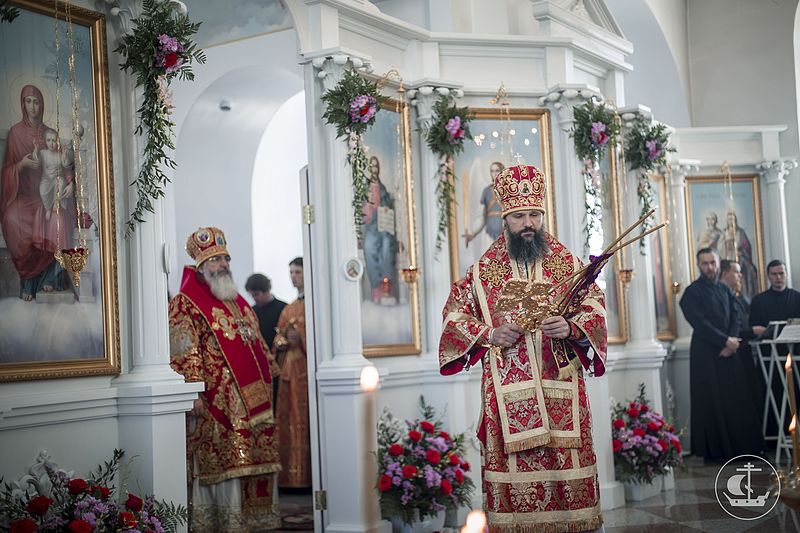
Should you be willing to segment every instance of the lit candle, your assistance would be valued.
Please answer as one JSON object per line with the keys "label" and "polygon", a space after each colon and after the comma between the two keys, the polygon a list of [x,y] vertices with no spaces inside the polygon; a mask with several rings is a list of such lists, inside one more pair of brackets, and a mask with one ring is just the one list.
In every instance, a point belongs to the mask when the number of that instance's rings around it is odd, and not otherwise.
{"label": "lit candle", "polygon": [[364,422],[362,428],[362,447],[365,454],[363,459],[368,462],[363,470],[364,476],[362,483],[363,494],[362,501],[372,502],[376,505],[367,505],[365,515],[369,524],[377,523],[380,519],[380,512],[377,507],[377,501],[374,497],[373,489],[377,475],[377,466],[372,458],[372,454],[376,451],[376,441],[374,436],[376,431],[375,398],[375,393],[380,381],[379,373],[374,365],[369,365],[362,368],[360,375],[360,385],[363,395]]}
{"label": "lit candle", "polygon": [[793,373],[792,356],[790,352],[787,356],[785,365],[787,389],[788,390],[789,404],[792,416],[797,416],[797,407],[795,391]]}
{"label": "lit candle", "polygon": [[484,512],[481,510],[472,510],[467,517],[465,526],[461,528],[461,533],[483,533],[486,526],[486,518]]}
{"label": "lit candle", "polygon": [[796,429],[796,416],[793,416],[789,427],[789,431],[791,435],[792,441],[792,470],[798,469],[798,459],[800,459],[800,444],[798,441],[798,435]]}

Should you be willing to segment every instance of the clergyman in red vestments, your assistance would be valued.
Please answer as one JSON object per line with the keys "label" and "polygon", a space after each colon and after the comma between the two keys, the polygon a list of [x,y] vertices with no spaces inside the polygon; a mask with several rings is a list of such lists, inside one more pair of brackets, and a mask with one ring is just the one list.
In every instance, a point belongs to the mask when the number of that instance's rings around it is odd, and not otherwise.
{"label": "clergyman in red vestments", "polygon": [[[505,230],[459,282],[454,284],[443,312],[444,321],[439,350],[440,372],[451,375],[482,361],[482,404],[478,435],[482,445],[482,477],[483,503],[490,531],[543,533],[592,531],[602,528],[596,460],[592,439],[590,410],[584,380],[584,369],[598,376],[604,372],[607,336],[605,318],[604,295],[596,284],[592,284],[564,316],[547,316],[532,333],[514,323],[515,317],[499,310],[497,303],[505,284],[512,279],[537,281],[557,285],[581,267],[581,261],[543,228],[547,180],[536,167],[520,165],[504,169],[495,179],[494,191],[501,204]],[[567,291],[566,284],[554,289],[555,298]]]}
{"label": "clergyman in red vestments", "polygon": [[277,475],[280,470],[273,405],[272,377],[278,374],[278,368],[261,335],[257,318],[249,305],[238,293],[230,272],[225,236],[218,228],[199,228],[189,238],[185,247],[197,266],[185,266],[180,291],[171,301],[169,305],[171,366],[191,382],[205,382],[205,387],[187,420],[187,449],[190,490],[190,530],[196,532],[239,531],[245,532],[276,528],[281,526],[277,503]]}

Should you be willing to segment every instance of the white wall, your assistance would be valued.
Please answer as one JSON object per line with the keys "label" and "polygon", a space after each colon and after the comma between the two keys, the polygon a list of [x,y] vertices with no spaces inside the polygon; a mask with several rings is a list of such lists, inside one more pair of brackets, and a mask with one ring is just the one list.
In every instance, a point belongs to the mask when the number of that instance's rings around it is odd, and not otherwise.
{"label": "white wall", "polygon": [[[781,135],[781,156],[799,156],[797,106],[795,82],[794,35],[797,0],[772,1],[746,0],[705,0],[688,2],[688,19],[693,126],[788,124],[788,130]],[[794,169],[787,179],[786,197],[790,207],[795,199],[800,198],[800,172]],[[790,245],[791,260],[796,265],[800,264],[800,242],[794,240]],[[788,227],[800,227],[800,211],[788,209]],[[800,286],[800,268],[793,270],[793,286]]]}
{"label": "white wall", "polygon": [[[196,66],[196,81],[192,84],[183,84],[176,87],[174,96],[177,137],[175,159],[178,165],[167,198],[167,241],[171,246],[169,288],[173,295],[179,290],[182,266],[191,262],[184,249],[187,237],[200,226],[217,226],[225,232],[232,258],[232,272],[242,292],[247,277],[254,271],[253,238],[253,218],[251,212],[252,181],[257,172],[264,172],[257,167],[257,156],[268,125],[283,104],[303,89],[302,71],[298,64],[296,33],[291,29],[209,48],[207,64]],[[219,106],[221,99],[231,103],[231,111],[222,111]],[[269,276],[278,279],[285,269]]]}
{"label": "white wall", "polygon": [[[682,73],[680,68],[685,68],[686,62],[677,61],[670,44],[656,18],[644,0],[607,0],[607,4],[621,28],[626,38],[634,43],[634,53],[627,59],[633,66],[633,71],[625,76],[625,100],[628,105],[640,104],[650,107],[657,119],[676,127],[685,127],[691,125],[688,101],[688,83],[684,83],[684,78],[688,78],[688,72]],[[674,19],[666,19],[670,24],[676,24]],[[671,35],[672,40],[679,40],[679,36]]]}
{"label": "white wall", "polygon": [[687,0],[644,0],[652,13],[659,25],[671,52],[684,92],[683,97],[688,102],[691,91],[691,81],[689,71],[689,50],[687,20]]}
{"label": "white wall", "polygon": [[296,298],[296,290],[292,287],[288,272],[288,263],[292,258],[303,255],[300,187],[298,179],[300,169],[308,163],[306,138],[305,93],[300,92],[284,103],[277,111],[267,127],[256,155],[252,181],[252,196],[251,200],[252,220],[253,271],[266,274],[272,281],[272,292],[277,298],[289,302]]}

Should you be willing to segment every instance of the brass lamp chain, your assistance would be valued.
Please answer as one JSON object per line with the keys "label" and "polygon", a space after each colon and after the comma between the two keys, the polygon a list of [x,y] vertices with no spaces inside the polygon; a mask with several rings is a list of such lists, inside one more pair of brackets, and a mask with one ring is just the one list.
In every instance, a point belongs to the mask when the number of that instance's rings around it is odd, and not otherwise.
{"label": "brass lamp chain", "polygon": [[[54,6],[54,27],[55,49],[55,65],[56,87],[55,96],[56,104],[55,108],[56,118],[57,146],[59,153],[59,161],[61,157],[61,144],[60,111],[61,81],[60,72],[60,57],[61,43],[59,23],[59,16],[58,0],[56,0]],[[60,221],[60,201],[61,191],[60,188],[56,190],[56,199],[54,208],[56,219],[56,248],[55,255],[57,259],[61,253],[62,248]]]}
{"label": "brass lamp chain", "polygon": [[83,214],[86,208],[85,204],[86,200],[83,178],[84,169],[80,147],[82,137],[78,113],[78,100],[75,61],[74,28],[71,13],[71,2],[66,0],[66,10],[69,78],[72,100],[72,125],[75,175],[76,203],[76,220],[79,231],[79,243],[82,248],[87,248],[85,232],[83,226]]}

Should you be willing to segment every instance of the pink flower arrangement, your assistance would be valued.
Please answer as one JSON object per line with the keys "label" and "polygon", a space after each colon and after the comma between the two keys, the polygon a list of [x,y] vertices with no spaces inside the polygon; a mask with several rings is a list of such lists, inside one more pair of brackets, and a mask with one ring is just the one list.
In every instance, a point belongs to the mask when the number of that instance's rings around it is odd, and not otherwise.
{"label": "pink flower arrangement", "polygon": [[45,492],[45,483],[33,484],[27,491],[13,490],[7,483],[0,496],[0,523],[5,522],[8,531],[16,533],[55,532],[87,533],[96,532],[156,533],[175,532],[176,526],[187,522],[187,511],[185,507],[158,501],[151,495],[143,498],[129,492],[123,502],[115,498],[113,484],[123,454],[122,450],[115,450],[112,461],[98,468],[89,479],[71,476],[63,470],[56,470],[48,464],[44,465],[49,484],[46,494],[38,494],[39,490]]}
{"label": "pink flower arrangement", "polygon": [[647,157],[649,161],[657,161],[661,157],[664,152],[663,148],[659,142],[656,139],[646,140],[645,144],[647,151]]}
{"label": "pink flower arrangement", "polygon": [[365,124],[369,122],[377,112],[377,100],[371,95],[359,95],[351,100],[349,106],[349,113],[351,122]]}
{"label": "pink flower arrangement", "polygon": [[598,122],[592,122],[591,133],[591,139],[596,148],[600,148],[605,147],[609,140],[609,137],[606,131],[607,127],[605,123],[597,121]]}
{"label": "pink flower arrangement", "polygon": [[158,36],[158,50],[155,56],[155,65],[161,68],[165,68],[166,74],[174,73],[180,69],[184,62],[182,55],[184,51],[183,45],[174,37],[163,34]]}
{"label": "pink flower arrangement", "polygon": [[656,476],[666,474],[669,469],[682,464],[682,446],[673,426],[666,423],[662,415],[651,410],[644,395],[644,385],[640,385],[640,393],[636,400],[629,403],[627,407],[618,403],[613,409],[612,432],[612,446],[614,454],[616,476],[619,480],[637,483],[650,483]]}
{"label": "pink flower arrangement", "polygon": [[454,116],[447,121],[445,128],[448,134],[448,140],[450,144],[458,144],[464,138],[465,132],[464,128],[461,127],[462,122],[460,116]]}
{"label": "pink flower arrangement", "polygon": [[464,435],[452,436],[441,430],[441,421],[433,421],[433,410],[421,400],[423,420],[405,421],[405,428],[386,411],[381,418],[378,428],[378,457],[379,476],[377,485],[383,517],[399,517],[410,524],[414,517],[414,509],[419,510],[420,519],[448,509],[452,510],[469,504],[474,484],[464,473],[470,471],[470,464],[462,459],[465,450]]}

